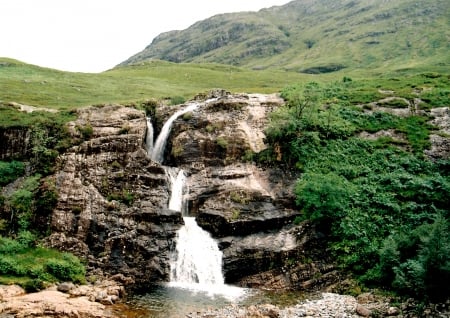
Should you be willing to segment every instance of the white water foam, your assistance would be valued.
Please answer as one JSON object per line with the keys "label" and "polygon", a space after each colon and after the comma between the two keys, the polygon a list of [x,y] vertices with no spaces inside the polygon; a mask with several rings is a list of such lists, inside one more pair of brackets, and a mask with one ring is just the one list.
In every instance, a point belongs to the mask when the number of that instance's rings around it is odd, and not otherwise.
{"label": "white water foam", "polygon": [[199,105],[198,103],[194,103],[181,110],[178,111],[171,116],[163,126],[159,135],[154,145],[151,157],[153,160],[159,163],[162,163],[164,154],[165,146],[171,130],[173,122],[180,116],[191,111],[195,110]]}
{"label": "white water foam", "polygon": [[147,117],[147,129],[145,142],[146,144],[146,150],[148,155],[151,156],[151,155],[153,151],[153,147],[154,141],[153,142],[154,135],[154,131],[151,119],[150,117]]}

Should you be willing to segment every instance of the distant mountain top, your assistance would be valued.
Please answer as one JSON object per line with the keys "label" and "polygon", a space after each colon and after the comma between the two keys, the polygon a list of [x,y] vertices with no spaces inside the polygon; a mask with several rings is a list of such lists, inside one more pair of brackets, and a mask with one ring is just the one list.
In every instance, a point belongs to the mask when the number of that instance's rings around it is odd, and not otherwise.
{"label": "distant mountain top", "polygon": [[344,68],[378,68],[405,69],[425,65],[437,67],[448,67],[450,63],[448,55],[450,51],[450,0],[437,0],[422,2],[415,0],[297,0],[284,5],[261,10],[257,12],[244,12],[217,15],[196,23],[184,30],[163,33],[156,37],[149,46],[119,65],[123,66],[153,59],[157,59],[175,62],[193,62],[197,63],[210,62],[249,67],[254,69],[275,68],[311,73],[331,72]]}

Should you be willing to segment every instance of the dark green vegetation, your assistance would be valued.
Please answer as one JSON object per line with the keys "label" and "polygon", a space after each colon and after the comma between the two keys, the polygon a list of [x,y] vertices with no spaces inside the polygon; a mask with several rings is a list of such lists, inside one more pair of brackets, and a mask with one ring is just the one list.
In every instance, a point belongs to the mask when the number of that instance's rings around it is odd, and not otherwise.
{"label": "dark green vegetation", "polygon": [[29,134],[29,152],[17,155],[14,161],[0,161],[0,283],[4,284],[17,283],[31,291],[43,288],[49,283],[61,280],[68,280],[76,282],[84,282],[85,267],[72,255],[44,248],[38,245],[39,239],[49,234],[49,218],[57,199],[56,187],[50,179],[44,177],[52,173],[57,155],[64,150],[72,143],[66,130],[65,123],[69,120],[74,118],[74,114],[63,112],[56,113],[42,112],[25,113],[18,111],[10,105],[0,105],[0,129],[5,133],[23,130]]}
{"label": "dark green vegetation", "polygon": [[[296,185],[297,203],[305,218],[317,223],[319,227],[329,238],[329,250],[343,267],[351,272],[365,285],[381,287],[424,300],[439,300],[446,299],[450,282],[450,214],[449,207],[450,189],[449,160],[430,161],[424,157],[423,151],[429,147],[429,133],[435,128],[427,123],[429,119],[426,110],[432,105],[449,105],[449,81],[448,77],[424,74],[399,80],[377,81],[352,81],[348,78],[336,83],[321,85],[314,83],[294,85],[283,90],[282,94],[288,101],[287,105],[274,113],[267,131],[267,138],[272,147],[259,156],[259,160],[271,164],[283,162],[301,173]],[[402,117],[377,110],[374,105],[362,104],[380,99],[379,89],[394,91],[396,96],[411,98],[411,92],[415,91],[418,98],[424,97],[416,89],[427,85],[426,103],[419,104],[419,108]],[[394,137],[383,137],[368,139],[361,137],[360,132],[376,133],[383,130],[394,132]],[[399,141],[397,133],[404,137]]]}
{"label": "dark green vegetation", "polygon": [[246,12],[218,15],[196,23],[186,30],[166,32],[156,37],[146,49],[127,60],[122,65],[136,64],[149,59],[160,59],[174,62],[215,63],[227,64],[255,69],[281,69],[312,74],[335,72],[339,70],[355,71],[359,69],[383,72],[387,69],[401,71],[411,69],[436,70],[449,65],[448,50],[450,3],[446,0],[436,0],[425,3],[409,0],[386,1],[382,0],[365,1],[347,0],[295,0],[283,6],[260,10],[259,12]]}
{"label": "dark green vegetation", "polygon": [[36,239],[29,231],[24,231],[19,233],[15,240],[8,238],[0,237],[0,284],[18,283],[30,292],[44,288],[46,284],[58,281],[72,281],[77,283],[81,283],[85,282],[85,267],[77,258],[70,254],[44,248],[35,245]]}

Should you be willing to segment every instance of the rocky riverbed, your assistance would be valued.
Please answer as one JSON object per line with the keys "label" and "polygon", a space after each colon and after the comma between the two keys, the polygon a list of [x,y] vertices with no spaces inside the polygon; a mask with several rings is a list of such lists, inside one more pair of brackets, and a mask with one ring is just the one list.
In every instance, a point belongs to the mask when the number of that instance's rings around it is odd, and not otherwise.
{"label": "rocky riverbed", "polygon": [[396,306],[392,305],[389,298],[377,296],[371,293],[363,293],[356,297],[331,293],[322,293],[311,299],[307,299],[296,305],[283,308],[270,304],[255,305],[244,307],[233,305],[224,308],[193,313],[186,316],[188,318],[274,318],[323,317],[349,318],[366,317],[395,317],[399,318],[426,317],[433,317],[446,318],[450,317],[449,302],[442,304],[430,304],[419,310],[419,306],[414,300],[410,299]]}

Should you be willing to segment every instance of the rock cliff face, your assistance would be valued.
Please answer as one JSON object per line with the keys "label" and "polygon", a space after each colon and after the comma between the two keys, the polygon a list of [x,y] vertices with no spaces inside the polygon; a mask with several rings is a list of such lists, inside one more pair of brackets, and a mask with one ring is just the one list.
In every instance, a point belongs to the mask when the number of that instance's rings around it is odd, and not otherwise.
{"label": "rock cliff face", "polygon": [[[196,217],[198,224],[215,237],[223,254],[223,269],[226,282],[249,286],[280,288],[295,288],[307,283],[309,288],[321,284],[311,279],[332,272],[333,268],[324,264],[326,256],[321,253],[321,241],[311,224],[294,222],[300,213],[293,207],[294,197],[292,189],[296,176],[295,172],[278,167],[261,167],[250,161],[251,155],[265,149],[263,132],[268,120],[268,113],[284,102],[277,95],[231,95],[221,90],[198,98],[199,108],[175,119],[166,148],[163,165],[181,167],[187,175],[189,213]],[[153,162],[145,151],[146,122],[145,113],[132,108],[119,106],[102,106],[79,110],[77,120],[69,125],[72,137],[80,143],[58,158],[57,173],[52,177],[59,192],[58,202],[51,218],[51,234],[46,241],[48,245],[72,252],[87,259],[91,271],[106,274],[121,273],[132,278],[139,284],[168,280],[170,268],[169,261],[174,248],[176,233],[183,223],[180,213],[167,209],[170,193],[170,180],[162,165]],[[156,135],[170,115],[186,106],[182,105],[177,107],[157,106],[154,117]]]}
{"label": "rock cliff face", "polygon": [[8,128],[0,128],[0,160],[8,160],[26,157],[30,154],[31,148],[31,134],[30,130],[22,127],[14,128],[13,126]]}
{"label": "rock cliff face", "polygon": [[79,111],[78,119],[69,125],[73,138],[84,139],[78,146],[72,148],[59,158],[57,172],[53,178],[59,192],[59,199],[51,219],[51,227],[52,233],[47,240],[48,245],[72,252],[87,259],[91,269],[95,268],[109,274],[122,273],[133,278],[138,282],[167,280],[169,272],[168,261],[176,231],[182,224],[181,213],[167,210],[167,202],[169,198],[169,180],[161,166],[151,161],[143,149],[146,126],[145,114],[135,109],[118,106],[89,107]]}
{"label": "rock cliff face", "polygon": [[[309,223],[293,224],[299,213],[294,207],[293,185],[297,177],[296,173],[279,167],[261,167],[250,161],[251,154],[265,150],[264,130],[268,122],[268,114],[276,107],[280,106],[284,101],[276,95],[266,95],[252,94],[230,95],[223,92],[217,92],[204,98],[215,97],[192,113],[179,119],[174,123],[166,154],[166,163],[181,168],[187,172],[188,198],[189,213],[195,216],[199,225],[209,232],[216,238],[223,253],[223,269],[226,282],[249,286],[277,288],[299,288],[302,282],[309,282],[311,288],[317,285],[311,281],[314,277],[332,272],[333,267],[313,262],[312,258],[326,260],[326,255],[316,255],[321,243],[313,227]],[[293,266],[303,259],[309,263]]]}

